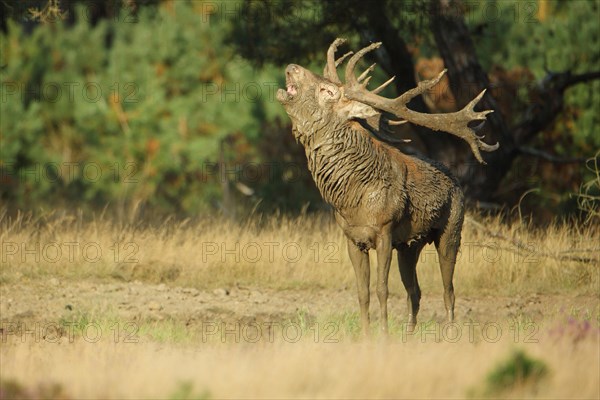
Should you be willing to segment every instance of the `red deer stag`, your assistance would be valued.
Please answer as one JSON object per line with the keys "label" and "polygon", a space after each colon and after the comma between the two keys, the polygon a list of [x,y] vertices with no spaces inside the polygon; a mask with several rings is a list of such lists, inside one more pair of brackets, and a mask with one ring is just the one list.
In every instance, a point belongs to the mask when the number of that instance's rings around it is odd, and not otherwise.
{"label": "red deer stag", "polygon": [[[393,247],[397,250],[400,275],[407,292],[408,317],[407,330],[412,331],[415,326],[421,295],[416,272],[416,262],[425,244],[434,242],[438,253],[444,290],[444,299],[448,320],[454,320],[454,302],[453,275],[460,242],[464,211],[463,193],[456,180],[442,165],[422,157],[405,154],[387,142],[389,125],[409,122],[456,135],[466,141],[479,161],[484,164],[480,151],[497,150],[498,145],[487,145],[468,125],[471,121],[484,120],[490,111],[474,111],[474,107],[484,94],[485,90],[460,111],[446,114],[426,114],[413,111],[407,107],[409,101],[437,84],[445,72],[430,80],[420,82],[417,87],[391,100],[377,95],[393,78],[371,91],[366,89],[374,64],[357,78],[354,72],[356,64],[366,53],[379,47],[381,43],[375,43],[359,51],[350,58],[345,69],[345,84],[338,77],[337,68],[352,52],[335,60],[336,49],[346,40],[337,38],[327,51],[327,61],[323,78],[295,64],[289,64],[285,70],[287,90],[279,89],[276,97],[284,107],[292,122],[293,134],[304,147],[310,171],[322,196],[335,210],[335,218],[347,238],[349,256],[355,271],[363,334],[369,334],[370,271],[368,249],[375,249],[377,253],[377,294],[380,306],[380,323],[384,334],[388,329],[388,277]],[[403,119],[399,121],[389,119],[390,115]]]}

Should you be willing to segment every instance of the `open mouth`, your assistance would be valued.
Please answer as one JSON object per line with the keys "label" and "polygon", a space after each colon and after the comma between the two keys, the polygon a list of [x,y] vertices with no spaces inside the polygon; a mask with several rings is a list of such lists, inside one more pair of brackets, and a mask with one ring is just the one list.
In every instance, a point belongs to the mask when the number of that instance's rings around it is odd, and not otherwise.
{"label": "open mouth", "polygon": [[286,89],[279,89],[277,93],[277,99],[281,102],[288,102],[294,99],[295,97],[298,93],[298,87],[295,83],[294,84],[288,76],[288,79],[286,79]]}
{"label": "open mouth", "polygon": [[288,83],[287,86],[287,93],[291,96],[295,96],[297,93],[297,87],[296,85],[292,83]]}

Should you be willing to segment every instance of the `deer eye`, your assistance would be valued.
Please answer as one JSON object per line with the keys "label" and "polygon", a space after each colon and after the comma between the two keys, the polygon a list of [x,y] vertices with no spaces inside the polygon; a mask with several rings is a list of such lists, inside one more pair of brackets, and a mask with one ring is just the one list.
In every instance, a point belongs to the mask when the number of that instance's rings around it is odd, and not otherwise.
{"label": "deer eye", "polygon": [[325,87],[323,87],[320,89],[321,93],[325,93],[328,96],[332,98],[333,98],[335,94],[332,89]]}

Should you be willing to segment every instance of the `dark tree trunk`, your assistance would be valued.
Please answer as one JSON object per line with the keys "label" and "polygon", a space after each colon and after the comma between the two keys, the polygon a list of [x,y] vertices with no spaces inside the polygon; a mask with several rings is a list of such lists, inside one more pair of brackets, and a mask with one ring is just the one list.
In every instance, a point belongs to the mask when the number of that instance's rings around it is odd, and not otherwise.
{"label": "dark tree trunk", "polygon": [[[575,84],[599,78],[599,72],[594,72],[573,76],[569,72],[549,74],[536,89],[540,102],[531,105],[524,120],[514,127],[509,126],[496,101],[489,90],[479,103],[478,108],[494,110],[479,133],[485,135],[485,141],[490,144],[500,143],[500,149],[490,153],[482,153],[488,165],[483,165],[476,161],[469,147],[464,141],[443,132],[434,132],[419,126],[413,126],[425,150],[426,155],[448,166],[458,178],[468,198],[473,201],[494,202],[501,181],[509,171],[516,157],[525,152],[520,149],[552,123],[563,107],[563,97],[565,89]],[[484,89],[490,89],[490,84],[487,74],[480,65],[470,33],[465,23],[463,6],[460,0],[430,0],[429,7],[430,26],[440,54],[448,71],[450,87],[457,103],[456,108],[461,109]],[[354,29],[360,32],[364,42],[382,41],[384,50],[368,54],[390,75],[397,76],[394,82],[398,95],[416,86],[413,60],[405,41],[388,17],[388,4],[384,2],[360,2],[355,4],[365,19],[356,19],[352,24]],[[411,109],[421,112],[430,111],[420,95],[409,104]],[[548,159],[553,159],[552,155],[543,155]],[[531,156],[532,151],[524,151]]]}
{"label": "dark tree trunk", "polygon": [[[426,151],[426,155],[448,166],[458,178],[467,196],[472,200],[491,201],[501,180],[508,171],[514,158],[515,146],[506,124],[493,97],[488,92],[480,103],[480,107],[494,110],[481,132],[485,136],[488,143],[500,142],[500,149],[492,153],[484,153],[484,157],[488,164],[484,166],[475,160],[468,145],[463,141],[451,135],[441,132],[435,132],[419,126],[414,126]],[[488,77],[478,62],[475,50],[461,12],[457,12],[455,3],[433,0],[431,4],[431,28],[441,55],[447,68],[452,91],[458,103],[457,107],[462,108],[482,90],[489,87]],[[416,86],[414,64],[405,42],[387,17],[386,8],[382,2],[369,2],[368,6],[363,10],[368,22],[366,27],[356,24],[365,41],[382,41],[385,51],[371,53],[381,67],[390,75],[396,75],[395,85],[398,93],[403,93]],[[411,109],[421,112],[430,112],[422,97],[418,96],[410,104]]]}
{"label": "dark tree trunk", "polygon": [[[406,43],[398,30],[394,28],[392,23],[388,17],[388,11],[385,3],[377,1],[360,3],[363,8],[362,12],[367,18],[366,26],[361,25],[359,21],[355,21],[355,29],[359,30],[363,39],[366,43],[378,41],[382,42],[382,51],[368,53],[366,57],[371,57],[378,63],[388,76],[395,76],[394,83],[398,95],[418,86],[415,77],[415,69],[411,54]],[[454,157],[458,151],[453,149],[459,147],[459,141],[450,135],[439,132],[434,132],[427,128],[417,125],[411,126],[419,137],[421,143],[425,149],[425,154],[450,167],[456,165]],[[410,102],[410,108],[416,111],[426,113],[430,112],[422,96],[418,96]],[[445,148],[445,152],[440,151]]]}
{"label": "dark tree trunk", "polygon": [[[460,2],[444,0],[432,0],[430,4],[430,26],[441,56],[447,69],[451,89],[459,109],[463,107],[484,89],[490,89],[488,76],[479,63],[471,37],[464,20]],[[474,160],[466,144],[459,144],[452,149],[437,149],[444,152],[456,150],[459,165],[453,166],[468,196],[473,199],[488,201],[492,200],[499,183],[509,170],[516,153],[515,143],[513,137],[496,101],[488,90],[479,104],[479,108],[494,110],[494,113],[488,115],[486,123],[481,131],[487,143],[493,144],[499,142],[501,147],[494,152],[483,154],[488,165],[481,165]],[[436,154],[431,154],[432,157],[437,158]]]}
{"label": "dark tree trunk", "polygon": [[574,85],[591,81],[596,79],[600,79],[600,71],[589,72],[577,75],[574,75],[569,71],[558,73],[549,73],[536,88],[538,98],[542,100],[531,105],[528,110],[528,118],[515,126],[512,130],[517,145],[523,145],[530,141],[535,135],[550,125],[554,120],[557,114],[563,109],[564,103],[564,91],[568,88]]}
{"label": "dark tree trunk", "polygon": [[[535,89],[538,101],[530,106],[525,114],[526,118],[517,125],[509,127],[496,102],[489,91],[479,102],[481,109],[491,109],[495,112],[488,115],[486,124],[481,132],[488,143],[500,142],[500,147],[497,151],[484,155],[487,165],[479,165],[473,158],[466,145],[460,144],[452,149],[441,149],[439,153],[434,150],[429,156],[443,161],[446,151],[452,151],[459,155],[458,163],[453,169],[461,182],[468,197],[474,200],[492,201],[500,182],[509,171],[513,161],[520,153],[535,154],[530,151],[524,152],[521,148],[551,124],[564,107],[564,91],[571,86],[600,78],[600,72],[596,71],[573,76],[570,71],[558,73],[549,73]],[[491,89],[487,75],[479,63],[471,37],[464,20],[462,3],[458,0],[430,0],[430,27],[435,39],[437,46],[448,72],[451,89],[457,102],[457,108],[461,108],[477,95],[482,89]],[[543,158],[550,159],[554,158],[550,155]]]}
{"label": "dark tree trunk", "polygon": [[[552,123],[563,109],[563,96],[565,89],[574,84],[600,78],[598,71],[575,76],[567,72],[550,74],[533,89],[538,100],[523,113],[523,119],[514,126],[509,126],[496,101],[488,91],[480,102],[477,109],[490,109],[496,111],[487,116],[487,121],[479,134],[484,134],[484,141],[491,144],[498,142],[501,146],[496,152],[482,154],[488,165],[478,164],[466,142],[444,132],[433,132],[420,126],[412,125],[415,140],[412,145],[403,145],[402,150],[419,152],[448,166],[458,178],[468,198],[477,201],[497,201],[501,181],[510,170],[513,162],[521,153],[555,162],[575,162],[576,158],[564,159],[525,146]],[[323,20],[311,27],[309,34],[318,33],[299,50],[322,57],[322,49],[329,45],[334,37],[343,33],[332,34],[331,26],[340,32],[359,33],[364,44],[380,40],[383,44],[381,49],[366,55],[390,76],[396,76],[394,83],[397,94],[403,93],[417,85],[412,55],[403,36],[407,28],[395,25],[403,20],[396,14],[404,9],[397,6],[399,0],[362,1],[356,0],[322,2],[323,10]],[[415,16],[420,12],[428,12],[429,26],[448,71],[449,82],[459,109],[469,102],[483,89],[489,89],[490,83],[487,75],[479,63],[472,40],[464,19],[461,0],[421,0],[410,3],[415,9]],[[298,57],[298,49],[294,46],[290,54],[284,52],[299,34],[303,36],[302,26],[297,30],[285,31],[286,25],[282,24],[263,32],[260,25],[241,34],[243,47],[262,42],[270,43],[272,31],[282,35],[281,43],[275,41],[277,46],[260,46],[264,54],[242,48],[242,54],[249,58],[270,59],[283,64]],[[411,109],[421,112],[430,112],[428,105],[420,95],[408,104]],[[302,2],[282,2],[279,11],[303,7]],[[261,21],[258,15],[248,21]],[[246,5],[261,3],[247,0]]]}

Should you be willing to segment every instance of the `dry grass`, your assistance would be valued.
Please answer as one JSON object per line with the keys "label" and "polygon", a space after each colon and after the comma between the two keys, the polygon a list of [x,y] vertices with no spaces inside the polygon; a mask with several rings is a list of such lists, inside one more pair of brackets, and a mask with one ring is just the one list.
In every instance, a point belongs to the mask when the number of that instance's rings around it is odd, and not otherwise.
{"label": "dry grass", "polygon": [[600,375],[598,330],[584,337],[575,341],[573,336],[552,337],[544,334],[540,343],[516,344],[507,335],[496,343],[485,342],[471,343],[466,339],[456,343],[413,340],[405,344],[401,340],[357,342],[330,344],[305,341],[294,343],[229,344],[189,346],[149,343],[126,344],[106,341],[91,344],[79,339],[72,344],[4,342],[0,349],[3,385],[13,382],[28,383],[20,392],[47,393],[49,385],[55,385],[54,391],[73,398],[443,398],[463,398],[470,395],[478,397],[485,392],[487,376],[517,348],[543,363],[549,374],[539,381],[523,382],[501,392],[489,393],[492,397],[579,398],[597,398],[600,394]]}
{"label": "dry grass", "polygon": [[[162,222],[157,224],[120,224],[108,218],[96,217],[86,222],[84,218],[71,215],[50,214],[39,218],[21,215],[15,218],[0,217],[0,240],[2,248],[0,281],[6,283],[28,279],[44,279],[50,276],[76,280],[89,279],[158,282],[205,289],[238,284],[266,286],[277,289],[296,288],[354,288],[354,274],[346,253],[346,242],[340,230],[328,215],[304,216],[293,218],[282,216],[236,221],[220,218]],[[464,225],[461,253],[456,268],[456,288],[463,295],[570,292],[575,289],[581,294],[596,294],[599,286],[600,232],[598,226],[583,228],[556,224],[545,229],[533,229],[522,224],[504,225],[496,219],[468,218]],[[441,289],[437,257],[434,246],[426,246],[417,267],[423,291],[439,293]],[[390,280],[392,292],[403,292],[394,258]]]}
{"label": "dry grass", "polygon": [[[475,397],[598,398],[600,394],[600,339],[598,306],[581,319],[562,320],[552,312],[536,323],[535,341],[527,342],[527,321],[499,321],[503,334],[495,341],[485,337],[480,324],[474,331],[474,340],[465,332],[467,320],[462,322],[463,334],[456,343],[443,336],[439,342],[429,333],[405,337],[399,319],[392,318],[392,336],[388,339],[357,340],[358,314],[316,315],[316,322],[323,330],[331,321],[341,328],[333,343],[325,343],[325,330],[316,341],[311,326],[303,326],[303,315],[297,319],[305,335],[296,344],[279,334],[271,341],[223,343],[216,337],[207,338],[187,327],[185,320],[159,323],[138,320],[138,342],[129,344],[108,334],[95,344],[78,333],[70,343],[68,334],[57,341],[2,331],[0,347],[0,397],[53,398],[452,398]],[[244,222],[216,218],[143,224],[124,224],[100,216],[87,221],[80,216],[49,214],[38,219],[28,216],[0,217],[0,243],[2,247],[0,281],[6,292],[12,287],[59,276],[60,281],[138,281],[207,289],[235,285],[268,286],[273,289],[354,290],[354,275],[346,255],[345,239],[329,216],[253,218]],[[580,228],[556,225],[540,231],[523,225],[502,225],[498,220],[477,218],[465,222],[462,251],[455,279],[459,295],[481,297],[490,294],[556,293],[598,295],[600,230],[596,227]],[[490,373],[518,348],[547,367],[548,375],[535,381],[515,376],[517,384],[501,392],[489,392]],[[440,293],[441,285],[435,251],[431,246],[425,249],[418,267],[422,291]],[[97,314],[92,320],[79,321],[83,326],[98,322],[106,333],[117,324],[132,323]],[[391,292],[405,295],[396,269],[392,268]],[[516,340],[514,323],[522,325]]]}

